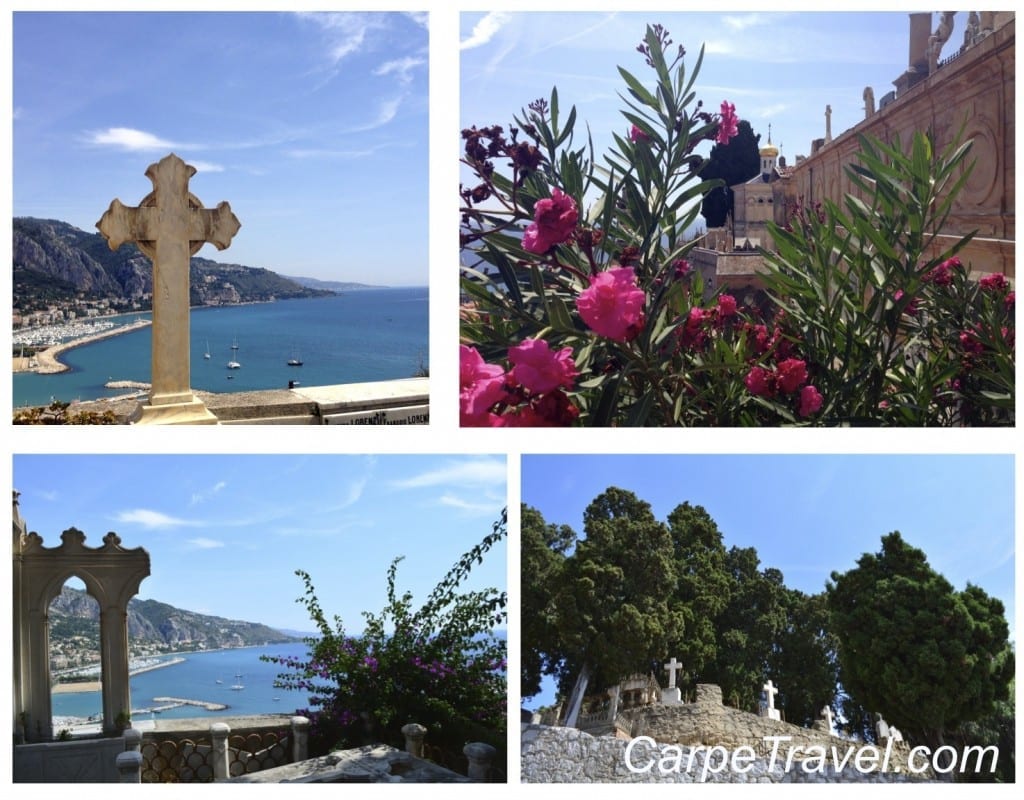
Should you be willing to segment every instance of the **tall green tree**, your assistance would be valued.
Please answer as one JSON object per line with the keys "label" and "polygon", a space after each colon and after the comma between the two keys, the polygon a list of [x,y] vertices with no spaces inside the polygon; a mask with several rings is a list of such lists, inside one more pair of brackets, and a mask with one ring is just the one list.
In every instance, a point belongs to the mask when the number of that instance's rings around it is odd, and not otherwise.
{"label": "tall green tree", "polygon": [[[603,688],[618,682],[621,677],[637,671],[645,671],[665,656],[669,644],[683,637],[683,615],[672,603],[676,582],[672,539],[667,527],[654,517],[649,504],[638,499],[633,493],[612,486],[594,500],[584,512],[585,535],[566,562],[564,577],[557,600],[563,651],[571,672],[587,667],[592,674],[591,686]],[[563,691],[572,687],[563,681]]]}
{"label": "tall green tree", "polygon": [[837,642],[830,630],[827,603],[824,593],[809,595],[794,589],[786,589],[783,602],[784,616],[783,627],[775,633],[774,644],[768,659],[768,674],[781,689],[781,702],[788,722],[805,727],[809,726],[820,718],[822,709],[827,705],[834,712],[839,712]]}
{"label": "tall green tree", "polygon": [[540,692],[541,675],[557,675],[562,662],[557,613],[556,594],[563,581],[567,554],[575,545],[577,536],[570,526],[547,523],[539,510],[523,504],[521,511],[521,667],[521,695],[528,698]]}
{"label": "tall green tree", "polygon": [[833,571],[827,590],[831,626],[838,638],[842,684],[851,697],[867,709],[878,712],[915,741],[935,749],[944,743],[944,737],[963,723],[991,714],[996,702],[1007,698],[1015,666],[1003,604],[971,584],[961,593],[929,565],[924,552],[907,544],[897,531],[882,538],[882,551],[861,556],[855,568],[841,574]]}
{"label": "tall green tree", "polygon": [[760,134],[754,135],[749,122],[742,120],[738,123],[738,134],[726,144],[717,144],[713,146],[709,159],[699,174],[703,180],[720,179],[724,181],[724,186],[709,191],[702,200],[701,212],[704,217],[708,228],[724,226],[728,212],[732,210],[732,193],[729,187],[745,182],[758,175],[760,171],[760,157],[758,145]]}
{"label": "tall green tree", "polygon": [[666,656],[678,658],[684,668],[678,680],[680,686],[691,688],[703,674],[707,664],[716,658],[718,646],[716,620],[724,611],[729,601],[731,586],[726,566],[727,554],[720,531],[714,521],[703,507],[684,502],[675,508],[668,516],[669,531],[673,544],[673,557],[677,580],[673,602],[684,618],[685,636],[671,644]]}
{"label": "tall green tree", "polygon": [[727,552],[726,567],[729,577],[729,601],[715,623],[719,633],[717,656],[705,672],[705,682],[717,683],[722,689],[725,703],[753,712],[757,709],[761,686],[768,675],[768,661],[777,636],[784,626],[786,592],[781,571],[773,568],[761,570],[756,548],[739,548],[734,546]]}

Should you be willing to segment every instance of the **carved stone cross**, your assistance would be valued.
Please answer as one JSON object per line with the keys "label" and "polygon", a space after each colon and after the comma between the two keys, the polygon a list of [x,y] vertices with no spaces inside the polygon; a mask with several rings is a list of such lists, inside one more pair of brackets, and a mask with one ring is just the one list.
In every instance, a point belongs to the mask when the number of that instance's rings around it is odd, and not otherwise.
{"label": "carved stone cross", "polygon": [[834,715],[830,707],[826,704],[821,711],[821,718],[825,721],[829,733],[833,732]]}
{"label": "carved stone cross", "polygon": [[676,688],[676,673],[681,670],[682,664],[676,660],[674,656],[670,660],[670,662],[663,665],[665,670],[669,673],[669,688]]}
{"label": "carved stone cross", "polygon": [[764,691],[767,698],[767,718],[779,720],[781,717],[780,711],[775,708],[774,702],[775,696],[779,691],[778,687],[774,686],[772,680],[769,679],[762,687],[762,691]]}
{"label": "carved stone cross", "polygon": [[153,182],[153,190],[134,208],[125,206],[115,198],[96,226],[114,251],[126,242],[134,242],[153,264],[152,386],[147,404],[142,406],[136,421],[142,423],[215,423],[216,419],[193,394],[190,387],[189,274],[190,258],[208,241],[221,250],[228,247],[241,225],[225,201],[213,209],[203,208],[201,202],[188,191],[188,182],[197,170],[172,153],[149,167],[144,174]]}

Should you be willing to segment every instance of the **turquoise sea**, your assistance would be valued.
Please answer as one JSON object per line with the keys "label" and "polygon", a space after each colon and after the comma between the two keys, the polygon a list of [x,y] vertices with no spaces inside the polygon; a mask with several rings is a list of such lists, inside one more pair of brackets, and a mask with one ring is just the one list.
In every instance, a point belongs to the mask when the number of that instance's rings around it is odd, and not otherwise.
{"label": "turquoise sea", "polygon": [[[426,287],[354,290],[332,297],[281,301],[272,303],[195,309],[191,312],[191,388],[214,392],[233,392],[287,387],[290,380],[306,387],[411,377],[422,367],[428,367],[428,292]],[[72,369],[56,375],[14,374],[12,402],[14,407],[49,404],[51,398],[64,401],[89,400],[126,394],[129,390],[104,388],[108,381],[150,382],[152,329],[147,328],[66,351],[61,360]],[[243,366],[229,371],[226,364],[234,358]],[[302,366],[288,366],[291,358],[302,360]],[[211,358],[204,359],[208,347]]]}
{"label": "turquoise sea", "polygon": [[[203,653],[187,653],[177,656],[186,659],[181,663],[141,673],[129,679],[134,721],[155,718],[196,718],[267,713],[291,713],[308,706],[308,692],[290,691],[273,687],[275,677],[284,670],[277,664],[260,661],[260,655],[289,656],[302,659],[307,653],[306,644],[297,643],[225,650]],[[102,700],[100,691],[52,695],[52,714],[56,717],[69,716],[87,718],[102,712]],[[229,707],[222,711],[207,711],[197,706],[183,706],[157,713],[144,710],[158,705],[156,697],[173,697],[225,704]],[[245,686],[233,691],[232,685]]]}

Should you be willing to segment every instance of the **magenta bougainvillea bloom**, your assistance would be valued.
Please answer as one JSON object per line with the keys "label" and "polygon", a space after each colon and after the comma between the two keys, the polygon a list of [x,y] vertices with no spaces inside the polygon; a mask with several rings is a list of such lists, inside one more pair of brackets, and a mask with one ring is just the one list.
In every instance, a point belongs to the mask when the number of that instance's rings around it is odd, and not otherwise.
{"label": "magenta bougainvillea bloom", "polygon": [[777,367],[777,374],[778,386],[785,392],[790,393],[794,392],[803,384],[807,381],[808,375],[805,361],[798,359],[790,358],[780,362]]}
{"label": "magenta bougainvillea bloom", "polygon": [[738,118],[735,113],[735,105],[724,100],[721,105],[719,125],[716,137],[716,142],[721,145],[726,145],[734,137],[738,134]]}
{"label": "magenta bougainvillea bloom", "polygon": [[592,278],[590,286],[581,292],[577,300],[577,308],[582,319],[591,329],[600,335],[616,341],[628,341],[636,336],[643,324],[643,310],[646,297],[644,292],[637,287],[634,270],[630,267],[619,267],[602,272]]}
{"label": "magenta bougainvillea bloom", "polygon": [[465,345],[460,345],[460,419],[462,425],[472,426],[489,425],[490,409],[506,397],[505,382],[505,373],[501,366],[486,363],[476,349]]}
{"label": "magenta bougainvillea bloom", "polygon": [[522,240],[524,249],[530,252],[538,254],[544,253],[554,245],[565,241],[571,237],[578,220],[578,209],[572,197],[555,188],[551,197],[538,200],[534,207],[534,222],[527,227]]}
{"label": "magenta bougainvillea bloom", "polygon": [[801,390],[799,408],[798,414],[803,417],[807,417],[817,412],[822,407],[823,399],[817,388],[812,385],[808,385]]}
{"label": "magenta bougainvillea bloom", "polygon": [[508,350],[509,360],[514,365],[510,372],[510,377],[518,384],[535,394],[547,392],[558,387],[571,388],[577,372],[572,356],[572,347],[566,347],[556,352],[551,350],[547,342],[541,339],[529,339]]}

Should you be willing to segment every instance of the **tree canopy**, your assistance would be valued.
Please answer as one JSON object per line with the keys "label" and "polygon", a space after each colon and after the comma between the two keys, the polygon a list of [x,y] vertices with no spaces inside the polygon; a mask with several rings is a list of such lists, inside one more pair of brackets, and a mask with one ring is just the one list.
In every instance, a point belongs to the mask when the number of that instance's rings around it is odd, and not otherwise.
{"label": "tree canopy", "polygon": [[996,701],[1006,699],[1015,661],[1008,640],[1009,632],[1002,603],[972,584],[959,592],[929,565],[924,552],[906,543],[897,531],[882,538],[882,551],[861,556],[855,568],[841,574],[833,571],[827,591],[831,625],[840,643],[838,652],[843,686],[860,705],[883,714],[887,722],[933,748],[943,745],[945,733],[970,720],[978,719],[992,712]]}
{"label": "tree canopy", "polygon": [[[578,538],[569,526],[547,524],[539,510],[523,506],[522,696],[538,692],[542,674],[555,675],[565,696],[584,667],[592,675],[591,688],[603,690],[631,673],[652,671],[664,687],[663,660],[674,657],[683,665],[676,682],[686,693],[698,683],[719,684],[726,704],[755,712],[762,684],[770,677],[781,690],[777,703],[790,723],[809,727],[828,705],[847,732],[874,742],[872,712],[879,712],[913,742],[936,748],[945,740],[976,744],[984,731],[996,731],[1002,740],[1012,739],[1012,703],[1006,703],[1015,663],[1002,603],[972,584],[959,592],[929,566],[923,552],[906,544],[897,532],[882,538],[882,553],[863,555],[855,569],[832,575],[823,592],[811,594],[786,586],[781,570],[762,566],[755,547],[726,547],[723,535],[705,509],[684,501],[667,516],[667,524],[656,519],[649,505],[632,493],[612,486],[594,500],[584,512],[584,537]],[[1012,774],[1012,757],[1000,761],[1000,775]]]}
{"label": "tree canopy", "polygon": [[717,144],[713,146],[709,157],[700,174],[704,180],[723,179],[725,185],[706,194],[701,205],[701,212],[705,219],[708,228],[724,226],[728,212],[732,210],[732,194],[729,187],[749,180],[759,174],[760,166],[760,155],[758,145],[760,134],[754,135],[749,121],[741,120],[738,124],[738,134],[725,144]]}

